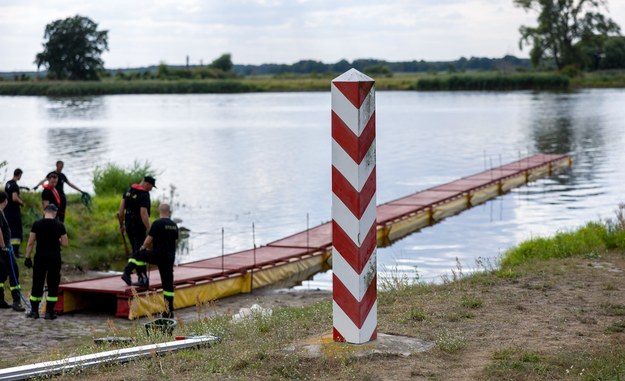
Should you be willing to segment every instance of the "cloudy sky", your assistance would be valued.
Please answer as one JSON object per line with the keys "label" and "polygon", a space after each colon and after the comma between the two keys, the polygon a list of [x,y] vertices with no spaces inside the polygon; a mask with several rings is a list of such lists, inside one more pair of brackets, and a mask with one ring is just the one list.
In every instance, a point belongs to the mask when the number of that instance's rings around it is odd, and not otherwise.
{"label": "cloudy sky", "polygon": [[[54,20],[79,14],[91,18],[102,29],[109,31],[109,51],[103,56],[106,68],[135,67],[156,64],[162,61],[171,64],[184,64],[187,54],[192,64],[209,63],[224,53],[232,53],[233,62],[243,64],[278,63],[292,63],[302,59],[311,59],[331,63],[344,59],[377,58],[391,61],[416,60],[453,60],[462,56],[499,57],[508,54],[526,57],[528,52],[518,50],[518,29],[521,24],[533,25],[536,16],[514,7],[511,0],[229,0],[114,0],[96,1],[74,0],[0,0],[0,71],[35,70],[34,57],[41,49],[45,25]],[[610,16],[625,28],[625,0],[610,0]]]}

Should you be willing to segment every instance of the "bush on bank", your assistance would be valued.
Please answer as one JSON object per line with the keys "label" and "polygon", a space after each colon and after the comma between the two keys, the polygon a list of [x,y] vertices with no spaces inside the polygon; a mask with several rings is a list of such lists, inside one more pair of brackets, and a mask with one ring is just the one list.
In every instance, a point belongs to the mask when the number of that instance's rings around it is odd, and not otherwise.
{"label": "bush on bank", "polygon": [[141,163],[136,160],[130,168],[123,168],[114,163],[108,163],[102,166],[97,166],[94,171],[92,179],[95,193],[98,195],[112,195],[110,194],[121,195],[132,184],[140,182],[145,175],[157,176],[158,174],[151,166],[148,161]]}

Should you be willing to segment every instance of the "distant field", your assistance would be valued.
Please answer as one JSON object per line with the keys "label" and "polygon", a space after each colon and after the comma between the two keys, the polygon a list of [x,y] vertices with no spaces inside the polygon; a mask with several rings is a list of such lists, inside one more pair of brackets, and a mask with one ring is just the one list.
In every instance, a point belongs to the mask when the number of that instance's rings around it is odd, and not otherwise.
{"label": "distant field", "polygon": [[[97,82],[41,81],[0,81],[0,95],[23,95],[70,96],[120,94],[227,93],[267,92],[312,91],[328,91],[335,74],[329,75],[305,75],[256,76],[233,79],[175,80],[117,80],[109,79]],[[377,90],[453,91],[458,90],[483,91],[536,90],[567,90],[581,88],[625,88],[625,70],[605,72],[586,73],[573,78],[555,73],[537,73],[523,72],[507,73],[491,72],[398,74],[388,77],[375,77]]]}

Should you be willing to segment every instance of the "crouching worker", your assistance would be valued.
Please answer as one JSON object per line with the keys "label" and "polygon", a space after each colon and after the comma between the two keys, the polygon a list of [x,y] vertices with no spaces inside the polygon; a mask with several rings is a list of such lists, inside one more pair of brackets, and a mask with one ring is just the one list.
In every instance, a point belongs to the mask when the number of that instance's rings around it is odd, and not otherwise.
{"label": "crouching worker", "polygon": [[[146,262],[157,265],[159,270],[166,307],[163,317],[174,318],[174,301],[173,268],[175,260],[176,242],[179,237],[178,227],[176,223],[170,219],[171,213],[169,204],[161,204],[158,209],[159,214],[159,218],[152,223],[147,236],[139,251],[135,252],[128,262],[121,277],[129,287],[131,284],[131,275],[133,270],[140,266],[145,266]],[[148,287],[147,283],[141,286]]]}
{"label": "crouching worker", "polygon": [[[43,211],[43,218],[35,222],[32,226],[27,245],[24,264],[28,268],[33,268],[33,281],[30,299],[31,309],[27,316],[34,319],[39,318],[39,307],[43,295],[44,283],[47,279],[48,294],[46,300],[46,313],[44,319],[52,320],[56,318],[54,308],[58,298],[58,289],[60,281],[61,259],[61,247],[68,247],[68,238],[64,224],[56,219],[58,208],[53,204],[48,204]],[[36,254],[34,258],[34,267],[31,255],[36,241]]]}

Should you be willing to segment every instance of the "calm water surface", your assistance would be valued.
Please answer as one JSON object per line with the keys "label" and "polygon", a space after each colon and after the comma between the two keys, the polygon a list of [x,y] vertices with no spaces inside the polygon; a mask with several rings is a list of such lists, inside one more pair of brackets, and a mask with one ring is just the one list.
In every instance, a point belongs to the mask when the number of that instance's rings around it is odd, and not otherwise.
{"label": "calm water surface", "polygon": [[[66,162],[65,172],[72,183],[90,191],[93,168],[111,161],[125,167],[147,159],[159,172],[154,196],[164,200],[174,199],[175,215],[192,234],[178,261],[185,262],[221,255],[221,229],[225,231],[224,250],[228,253],[267,243],[331,219],[330,93],[273,93],[235,95],[139,95],[78,98],[0,97],[1,160],[8,160],[10,171],[19,166],[25,171],[20,184],[33,187],[61,159]],[[467,272],[474,268],[477,258],[497,258],[503,251],[525,239],[579,226],[587,220],[612,217],[621,197],[624,170],[625,110],[625,90],[589,90],[567,94],[520,92],[508,93],[461,93],[377,92],[377,200],[381,203],[535,153],[571,153],[576,161],[571,171],[533,183],[402,239],[389,248],[378,248],[378,268],[382,276],[405,274],[435,281],[456,267],[456,258]],[[331,273],[322,273],[300,287],[331,288]]]}

